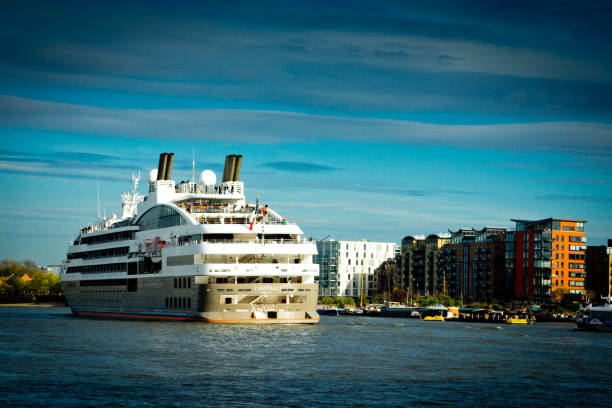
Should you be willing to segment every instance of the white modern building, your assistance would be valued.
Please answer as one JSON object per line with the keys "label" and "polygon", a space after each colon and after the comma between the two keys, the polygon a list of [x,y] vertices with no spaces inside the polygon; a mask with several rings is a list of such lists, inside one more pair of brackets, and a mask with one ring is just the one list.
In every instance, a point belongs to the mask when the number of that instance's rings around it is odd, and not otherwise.
{"label": "white modern building", "polygon": [[48,265],[46,266],[41,266],[41,270],[46,273],[52,273],[59,276],[60,274],[61,269],[61,265]]}
{"label": "white modern building", "polygon": [[374,286],[374,271],[385,261],[395,256],[396,248],[396,243],[371,242],[366,239],[358,241],[338,241],[331,239],[317,241],[318,254],[313,258],[313,262],[319,264],[319,296],[342,297],[353,297],[357,298],[361,296],[363,286],[363,297],[371,296]]}

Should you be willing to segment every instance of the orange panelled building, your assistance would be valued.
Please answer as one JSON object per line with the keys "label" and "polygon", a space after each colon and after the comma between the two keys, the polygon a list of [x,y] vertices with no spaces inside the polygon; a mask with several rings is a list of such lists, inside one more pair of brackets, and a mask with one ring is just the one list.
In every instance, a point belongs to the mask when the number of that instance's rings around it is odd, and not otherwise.
{"label": "orange panelled building", "polygon": [[585,280],[586,276],[585,265],[586,238],[583,225],[588,221],[568,219],[549,218],[535,221],[512,219],[516,224],[516,231],[506,234],[506,267],[507,287],[514,287],[514,297],[519,298],[527,298],[544,299],[550,296],[560,295],[562,292],[581,295],[585,295]]}
{"label": "orange panelled building", "polygon": [[570,294],[578,294],[585,295],[585,286],[586,272],[585,268],[586,248],[586,237],[584,231],[584,226],[585,220],[559,220],[561,229],[557,231],[553,230],[552,257],[552,285],[553,297],[555,294],[555,289],[564,288],[568,290]]}

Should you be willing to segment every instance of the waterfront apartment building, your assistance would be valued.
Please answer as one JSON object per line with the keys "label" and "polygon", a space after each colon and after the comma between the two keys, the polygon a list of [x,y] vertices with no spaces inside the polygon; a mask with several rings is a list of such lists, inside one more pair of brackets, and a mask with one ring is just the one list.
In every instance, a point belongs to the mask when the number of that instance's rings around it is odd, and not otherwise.
{"label": "waterfront apartment building", "polygon": [[401,274],[398,272],[401,268],[401,257],[397,254],[396,256],[383,262],[379,267],[375,269],[374,276],[374,292],[383,300],[391,300],[391,296],[394,292],[395,289],[400,288],[400,280]]}
{"label": "waterfront apartment building", "polygon": [[442,279],[438,272],[438,257],[441,248],[450,241],[450,234],[431,234],[427,236],[407,236],[402,239],[401,248],[401,278],[399,281],[401,288],[407,288],[410,295],[413,296],[417,294],[424,296],[435,295],[442,292]]}
{"label": "waterfront apartment building", "polygon": [[[401,264],[399,270],[397,282],[397,287],[406,289],[410,291],[410,282],[414,280],[413,285],[416,288],[417,284],[415,276],[425,275],[421,271],[424,267],[424,246],[425,235],[409,235],[402,239],[400,247],[400,254]],[[423,288],[424,284],[422,282],[420,288]],[[411,290],[411,295],[414,294]]]}
{"label": "waterfront apartment building", "polygon": [[516,224],[516,230],[506,234],[506,267],[507,287],[512,290],[514,297],[543,300],[552,296],[559,297],[564,293],[585,295],[585,252],[586,238],[584,230],[584,224],[587,220],[580,220],[553,218],[539,220],[524,220],[512,219]]}
{"label": "waterfront apartment building", "polygon": [[609,239],[607,246],[588,246],[586,254],[586,289],[593,291],[595,298],[610,296],[612,292],[612,239]]}
{"label": "waterfront apartment building", "polygon": [[362,296],[370,297],[374,290],[374,272],[385,261],[394,258],[396,243],[371,242],[366,239],[358,241],[338,241],[330,239],[317,241],[318,254],[312,260],[320,266],[320,272],[318,279],[319,283],[319,296],[342,297],[351,297],[358,298]]}
{"label": "waterfront apartment building", "polygon": [[490,301],[505,298],[505,240],[506,228],[485,227],[479,230],[469,229],[449,230],[451,238],[449,243],[441,248],[438,260],[438,268],[439,286],[443,289],[439,292],[458,299],[460,298],[467,301]]}

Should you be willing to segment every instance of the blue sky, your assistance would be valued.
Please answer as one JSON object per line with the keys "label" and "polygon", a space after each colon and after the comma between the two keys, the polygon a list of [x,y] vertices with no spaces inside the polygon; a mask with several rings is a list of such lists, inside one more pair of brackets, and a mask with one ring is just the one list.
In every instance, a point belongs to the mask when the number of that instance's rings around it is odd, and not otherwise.
{"label": "blue sky", "polygon": [[0,258],[32,259],[42,264],[60,263],[70,240],[81,226],[95,221],[97,210],[96,184],[99,179],[102,206],[107,214],[120,212],[120,192],[128,190],[130,173],[156,167],[160,151],[176,152],[175,179],[190,178],[192,149],[198,171],[208,168],[220,173],[226,153],[244,154],[242,178],[250,201],[257,196],[303,228],[307,236],[399,242],[403,236],[442,232],[459,227],[512,226],[511,218],[561,217],[585,219],[589,244],[600,245],[612,236],[612,49],[611,6],[605,2],[365,2],[128,2],[21,2],[4,3],[0,22],[0,204]]}

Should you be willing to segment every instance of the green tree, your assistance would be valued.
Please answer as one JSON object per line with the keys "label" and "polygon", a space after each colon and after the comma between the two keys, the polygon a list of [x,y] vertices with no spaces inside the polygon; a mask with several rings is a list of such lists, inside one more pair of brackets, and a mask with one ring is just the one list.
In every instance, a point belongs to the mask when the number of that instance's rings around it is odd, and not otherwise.
{"label": "green tree", "polygon": [[6,294],[13,295],[18,295],[23,294],[24,288],[24,284],[20,277],[16,275],[11,275],[3,281],[2,288],[2,292]]}
{"label": "green tree", "polygon": [[63,289],[60,278],[56,275],[51,273],[48,274],[49,284],[49,290],[51,294],[61,294],[63,293]]}
{"label": "green tree", "polygon": [[559,287],[554,289],[553,289],[551,293],[553,298],[558,300],[562,299],[565,295],[569,293],[569,291],[567,288]]}
{"label": "green tree", "polygon": [[340,300],[340,305],[344,307],[349,306],[354,306],[355,304],[355,299],[351,297],[348,297],[344,298],[339,298]]}
{"label": "green tree", "polygon": [[407,297],[407,293],[406,289],[400,288],[395,288],[391,296],[391,300],[395,302],[398,302],[403,303],[406,301]]}
{"label": "green tree", "polygon": [[[26,293],[33,294],[57,294],[62,293],[61,280],[56,274],[42,272],[34,261],[30,260],[19,262],[9,259],[0,260],[0,277],[4,278],[0,284],[0,293],[14,295],[22,295]],[[23,280],[24,275],[30,276],[31,280]]]}

